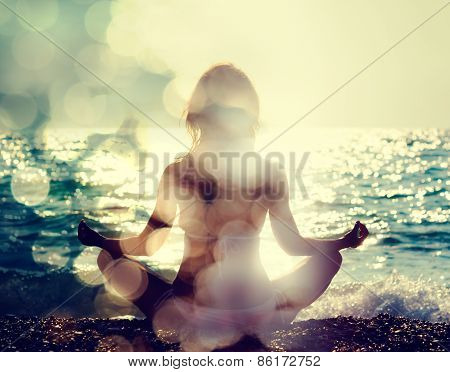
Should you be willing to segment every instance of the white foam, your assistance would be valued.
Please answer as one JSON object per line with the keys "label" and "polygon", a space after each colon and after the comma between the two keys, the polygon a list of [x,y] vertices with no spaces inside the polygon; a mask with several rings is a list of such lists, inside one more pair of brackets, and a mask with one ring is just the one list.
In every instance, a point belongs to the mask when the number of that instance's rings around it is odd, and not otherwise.
{"label": "white foam", "polygon": [[381,313],[385,313],[434,322],[450,322],[450,302],[448,301],[450,289],[441,284],[428,280],[420,279],[412,280],[396,273],[389,275],[385,280],[361,283],[347,283],[339,285],[332,285],[321,298],[298,314],[297,320],[316,319],[321,319],[339,316],[352,316],[366,318],[371,318]]}

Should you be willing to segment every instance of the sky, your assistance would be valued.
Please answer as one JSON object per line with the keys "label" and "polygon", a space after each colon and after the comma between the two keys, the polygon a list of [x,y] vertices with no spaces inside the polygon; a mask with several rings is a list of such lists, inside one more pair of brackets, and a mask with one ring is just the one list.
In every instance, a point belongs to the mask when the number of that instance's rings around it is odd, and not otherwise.
{"label": "sky", "polygon": [[198,78],[214,62],[231,62],[248,74],[255,86],[261,101],[261,120],[263,128],[279,131],[295,122],[318,105],[301,123],[301,127],[413,128],[450,127],[450,5],[444,9],[404,39],[404,37],[445,5],[446,1],[428,0],[352,0],[278,1],[196,0],[98,0],[0,0],[53,41],[54,45],[0,3],[0,128],[20,131],[74,127],[89,131],[106,132],[117,129],[127,117],[134,116],[145,126],[151,126],[149,118],[168,128],[179,125],[181,113]]}
{"label": "sky", "polygon": [[[134,7],[128,1],[122,1],[123,8],[118,5],[108,38],[113,49],[121,50],[121,41],[116,43],[113,30],[133,20],[135,28],[125,40],[141,34],[142,40],[136,39],[136,49],[144,44],[155,50],[158,54],[176,73],[175,85],[184,97],[188,97],[196,78],[211,64],[217,61],[231,61],[251,76],[261,97],[263,118],[272,123],[294,121],[358,72],[445,4],[441,1],[288,1],[186,1],[181,3],[172,1],[136,2]],[[330,100],[309,119],[313,125],[389,126],[449,126],[450,112],[448,101],[450,94],[450,11],[448,7],[401,43]],[[124,50],[130,48],[130,44],[125,42]]]}

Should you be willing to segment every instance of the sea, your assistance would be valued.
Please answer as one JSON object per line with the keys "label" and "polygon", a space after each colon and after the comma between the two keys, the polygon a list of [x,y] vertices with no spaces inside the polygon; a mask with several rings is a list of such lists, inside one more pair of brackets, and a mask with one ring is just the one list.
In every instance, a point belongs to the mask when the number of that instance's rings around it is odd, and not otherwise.
{"label": "sea", "polygon": [[[450,272],[449,177],[450,129],[348,128],[297,129],[288,134],[280,130],[262,131],[255,146],[265,155],[277,157],[283,161],[290,182],[290,205],[301,234],[308,237],[335,238],[348,231],[358,219],[367,225],[370,235],[360,248],[343,250],[343,265],[327,291],[313,304],[299,313],[298,320],[348,316],[368,318],[384,313],[435,322],[450,322],[449,279]],[[189,138],[183,128],[163,129],[153,126],[143,134],[131,130],[96,133],[93,127],[90,131],[75,129],[54,130],[31,134],[2,131],[0,137],[0,314],[83,317],[88,316],[124,317],[141,315],[135,308],[106,288],[96,264],[99,249],[83,247],[77,239],[77,225],[82,218],[107,237],[126,237],[141,232],[154,208],[156,187],[164,166],[189,147]],[[270,278],[276,278],[289,272],[303,258],[288,256],[277,243],[267,220],[261,235],[260,257]],[[167,241],[157,253],[142,262],[172,280],[180,264],[183,252],[183,231],[175,225]]]}

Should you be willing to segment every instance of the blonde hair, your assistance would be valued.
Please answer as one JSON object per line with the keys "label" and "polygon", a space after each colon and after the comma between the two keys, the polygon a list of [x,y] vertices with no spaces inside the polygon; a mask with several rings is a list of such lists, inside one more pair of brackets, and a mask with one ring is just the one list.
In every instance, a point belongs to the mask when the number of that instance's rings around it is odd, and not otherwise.
{"label": "blonde hair", "polygon": [[247,75],[242,71],[230,63],[220,63],[212,66],[202,75],[195,87],[190,99],[184,112],[187,130],[192,138],[192,143],[191,152],[197,147],[200,141],[204,130],[209,130],[204,126],[200,126],[197,118],[199,113],[210,104],[219,102],[228,106],[239,106],[249,112],[255,119],[251,129],[253,136],[259,126],[259,100],[255,89]]}

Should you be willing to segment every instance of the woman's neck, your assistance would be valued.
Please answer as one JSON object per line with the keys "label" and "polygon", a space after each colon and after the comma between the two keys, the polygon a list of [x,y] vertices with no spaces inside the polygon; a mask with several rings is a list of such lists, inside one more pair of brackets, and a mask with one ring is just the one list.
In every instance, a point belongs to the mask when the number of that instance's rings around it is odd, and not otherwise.
{"label": "woman's neck", "polygon": [[219,138],[215,137],[216,138],[205,138],[201,139],[195,151],[199,153],[210,152],[216,153],[219,152],[239,152],[237,153],[253,152],[255,148],[255,139],[250,137],[242,137],[230,139]]}

